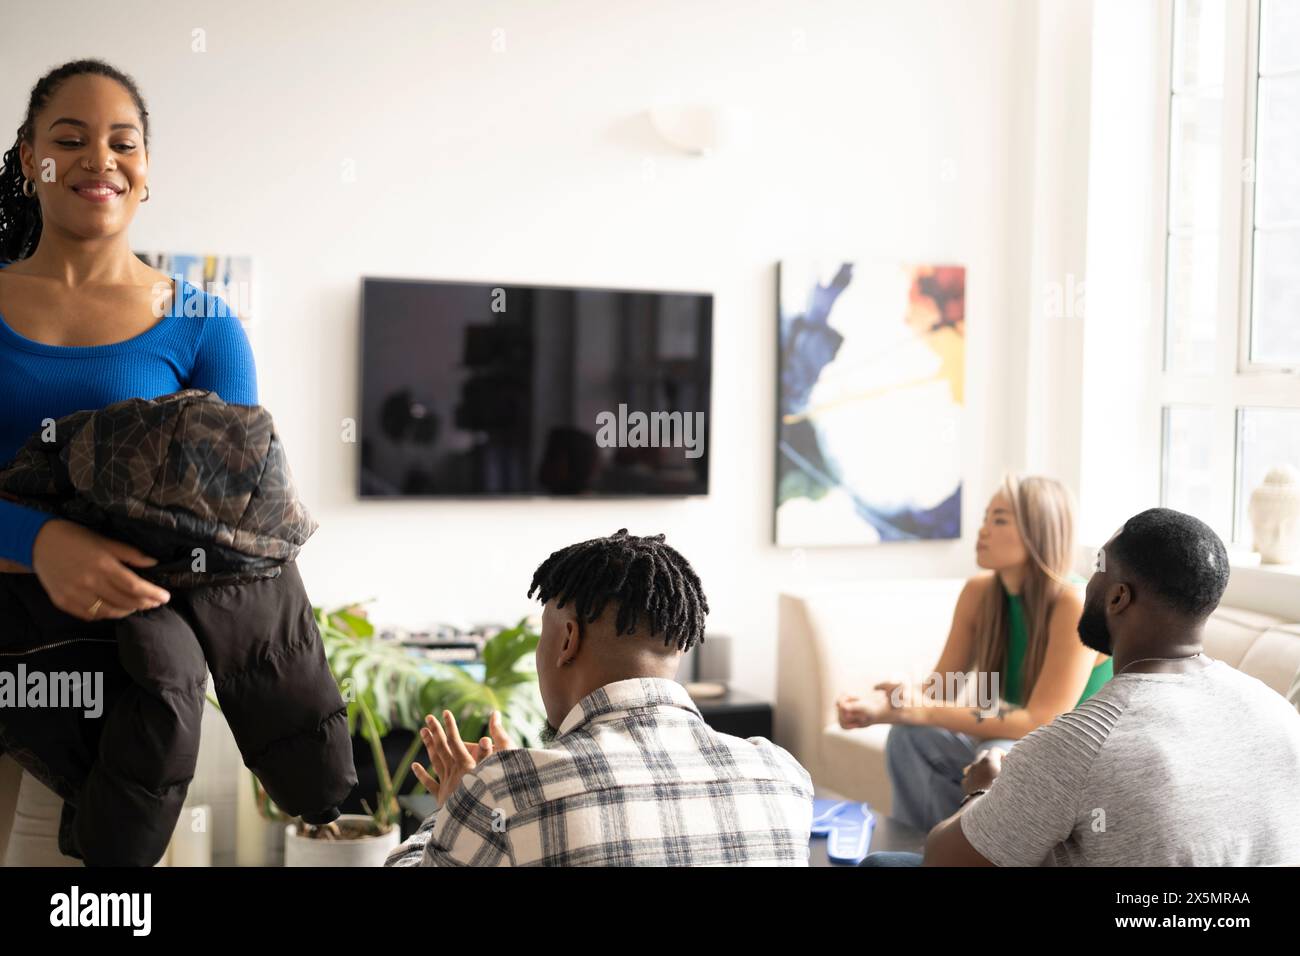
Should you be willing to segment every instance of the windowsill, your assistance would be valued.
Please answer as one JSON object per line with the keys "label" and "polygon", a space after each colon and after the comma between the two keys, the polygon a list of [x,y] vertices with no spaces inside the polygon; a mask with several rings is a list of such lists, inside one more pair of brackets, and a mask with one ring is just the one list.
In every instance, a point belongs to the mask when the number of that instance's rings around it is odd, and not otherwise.
{"label": "windowsill", "polygon": [[1257,553],[1234,549],[1229,551],[1231,571],[1228,587],[1223,600],[1225,604],[1276,616],[1288,621],[1300,621],[1300,564],[1261,564]]}
{"label": "windowsill", "polygon": [[1280,564],[1262,564],[1259,553],[1229,549],[1230,562],[1233,573],[1243,570],[1248,570],[1253,573],[1280,575],[1300,578],[1300,563]]}

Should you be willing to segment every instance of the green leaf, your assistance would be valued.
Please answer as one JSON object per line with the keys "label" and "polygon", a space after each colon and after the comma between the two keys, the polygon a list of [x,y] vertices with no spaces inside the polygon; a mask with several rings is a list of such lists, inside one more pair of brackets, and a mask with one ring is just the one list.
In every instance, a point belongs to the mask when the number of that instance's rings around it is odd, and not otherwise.
{"label": "green leaf", "polygon": [[[537,687],[534,657],[539,637],[529,626],[527,617],[490,638],[483,647],[484,678],[481,682],[460,666],[421,660],[397,643],[376,638],[373,624],[354,612],[356,603],[328,612],[319,607],[312,608],[328,664],[347,701],[348,733],[362,735],[374,754],[382,755],[381,737],[399,727],[418,732],[427,713],[439,716],[444,708],[452,711],[466,740],[486,734],[487,720],[494,709],[501,713],[503,726],[518,747],[534,746],[545,717]],[[395,769],[383,767],[374,813],[376,823],[393,820],[396,792],[405,778],[406,762]]]}

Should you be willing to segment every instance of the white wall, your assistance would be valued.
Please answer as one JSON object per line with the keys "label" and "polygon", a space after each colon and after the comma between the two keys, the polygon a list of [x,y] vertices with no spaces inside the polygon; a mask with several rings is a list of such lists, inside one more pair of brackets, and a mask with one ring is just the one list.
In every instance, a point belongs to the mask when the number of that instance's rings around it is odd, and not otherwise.
{"label": "white wall", "polygon": [[[627,526],[635,533],[663,532],[697,566],[712,605],[711,627],[737,638],[736,684],[766,696],[774,691],[776,591],[811,579],[970,573],[974,532],[990,489],[1008,462],[1014,416],[1023,415],[1022,333],[1032,155],[1024,94],[1033,82],[1036,12],[1029,2],[796,2],[586,0],[346,4],[231,1],[198,5],[63,3],[14,6],[0,35],[0,126],[16,129],[28,90],[45,69],[75,56],[102,56],[137,77],[153,122],[151,197],[131,229],[135,248],[216,250],[256,257],[262,325],[257,340],[263,402],[276,416],[303,497],[322,526],[299,562],[317,604],[374,596],[381,622],[505,619],[531,610],[525,594],[534,566],[555,547]],[[356,447],[340,441],[340,422],[355,413],[358,279],[363,275],[705,289],[716,293],[712,495],[703,500],[628,503],[358,503],[353,496]],[[961,543],[900,545],[791,554],[771,546],[776,261],[816,253],[964,262],[968,267],[968,321],[965,538]],[[672,101],[710,103],[732,110],[734,129],[718,155],[705,161],[671,154],[650,135],[642,111]],[[195,28],[206,31],[206,53],[190,49]]]}
{"label": "white wall", "polygon": [[1012,396],[1014,424],[1023,423],[1023,434],[1011,436],[1011,462],[1018,471],[1055,476],[1078,494],[1080,482],[1079,435],[1082,408],[1080,355],[1083,338],[1084,275],[1089,187],[1090,43],[1092,4],[1075,0],[1037,0],[1035,7],[1035,65],[1027,92],[1031,118],[1022,141],[1032,145],[1030,211],[1023,228],[1015,233],[1027,243],[1027,268],[1012,279],[1025,285],[1026,307],[1017,311],[1008,339],[1023,349],[1016,364],[1018,390]]}
{"label": "white wall", "polygon": [[1167,44],[1160,35],[1170,27],[1154,5],[1102,0],[1094,5],[1091,138],[1090,175],[1096,186],[1089,192],[1087,235],[1087,332],[1077,358],[1085,403],[1074,439],[1082,464],[1080,542],[1099,547],[1131,516],[1159,503],[1161,443],[1158,394],[1163,342],[1161,271],[1165,234],[1159,190],[1165,185],[1156,168],[1167,160],[1167,97],[1158,95],[1161,77],[1169,71]]}

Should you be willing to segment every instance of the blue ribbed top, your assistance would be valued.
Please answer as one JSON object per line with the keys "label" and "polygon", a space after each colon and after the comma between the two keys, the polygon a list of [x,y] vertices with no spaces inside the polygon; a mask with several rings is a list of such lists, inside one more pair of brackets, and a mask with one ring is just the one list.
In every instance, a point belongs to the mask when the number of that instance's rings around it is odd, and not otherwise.
{"label": "blue ribbed top", "polygon": [[[180,278],[180,299],[156,325],[127,340],[98,346],[55,346],[28,339],[11,328],[0,312],[0,462],[8,462],[46,419],[56,419],[79,410],[99,408],[129,398],[155,398],[189,387],[214,391],[229,404],[258,404],[256,367],[250,343],[236,314],[224,300]],[[0,556],[31,566],[33,543],[41,527],[54,516],[0,499]]]}

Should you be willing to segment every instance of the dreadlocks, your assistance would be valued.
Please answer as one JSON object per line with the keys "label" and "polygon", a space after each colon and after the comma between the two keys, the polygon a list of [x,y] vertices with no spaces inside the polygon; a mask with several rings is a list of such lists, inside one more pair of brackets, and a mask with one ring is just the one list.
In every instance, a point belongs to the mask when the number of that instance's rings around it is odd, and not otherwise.
{"label": "dreadlocks", "polygon": [[704,640],[704,624],[709,608],[698,577],[686,558],[665,542],[665,535],[631,536],[624,527],[611,536],[584,541],[553,552],[536,570],[527,596],[539,591],[538,598],[544,605],[555,597],[557,609],[572,601],[579,621],[592,622],[599,618],[610,600],[618,604],[615,634],[634,633],[643,618],[651,635],[664,634],[665,647],[674,644],[681,650],[687,650]]}
{"label": "dreadlocks", "polygon": [[21,168],[20,149],[22,142],[35,146],[35,119],[64,81],[73,76],[92,74],[113,79],[124,87],[132,98],[140,115],[145,151],[149,140],[149,118],[143,99],[134,81],[127,75],[99,59],[83,59],[67,62],[49,71],[32,88],[23,122],[18,128],[15,141],[0,161],[0,261],[15,261],[27,258],[35,249],[41,236],[43,220],[37,195],[28,196],[23,189],[25,177]]}

